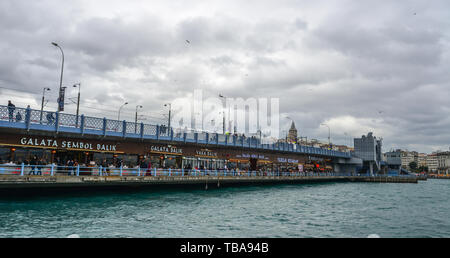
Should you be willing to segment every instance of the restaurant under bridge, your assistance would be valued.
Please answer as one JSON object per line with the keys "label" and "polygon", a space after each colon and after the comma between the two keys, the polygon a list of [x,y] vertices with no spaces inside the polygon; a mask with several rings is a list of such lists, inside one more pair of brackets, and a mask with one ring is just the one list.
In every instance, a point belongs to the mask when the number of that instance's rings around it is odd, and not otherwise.
{"label": "restaurant under bridge", "polygon": [[[0,106],[0,162],[18,165],[22,164],[48,167],[53,164],[60,167],[72,166],[112,168],[133,169],[142,169],[154,171],[160,169],[178,171],[185,170],[190,171],[194,170],[252,172],[262,171],[272,173],[320,173],[353,174],[361,163],[360,159],[352,157],[350,153],[287,143],[262,144],[257,138],[204,132],[171,130],[165,126],[114,120],[109,119],[28,109],[16,108],[12,111],[6,106]],[[17,119],[17,113],[21,119]]]}

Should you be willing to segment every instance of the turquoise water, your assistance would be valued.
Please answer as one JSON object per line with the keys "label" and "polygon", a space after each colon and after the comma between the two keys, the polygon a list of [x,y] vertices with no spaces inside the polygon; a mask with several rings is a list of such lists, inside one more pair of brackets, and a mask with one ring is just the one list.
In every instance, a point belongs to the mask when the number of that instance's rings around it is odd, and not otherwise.
{"label": "turquoise water", "polygon": [[145,190],[110,192],[68,193],[42,197],[0,198],[0,238],[18,238],[51,237],[64,238],[75,233],[83,238],[124,238],[128,237],[159,238],[213,238],[261,238],[308,238],[313,237],[324,238],[353,237],[364,238],[374,234],[383,238],[394,237],[450,237],[450,180],[431,180],[417,184],[334,183],[296,185],[241,187],[204,190]]}

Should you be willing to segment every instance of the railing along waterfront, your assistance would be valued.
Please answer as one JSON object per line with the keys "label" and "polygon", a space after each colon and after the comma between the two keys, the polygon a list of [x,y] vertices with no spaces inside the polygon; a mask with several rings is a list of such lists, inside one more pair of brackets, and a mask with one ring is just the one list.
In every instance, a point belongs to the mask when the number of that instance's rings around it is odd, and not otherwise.
{"label": "railing along waterfront", "polygon": [[145,177],[149,176],[156,177],[203,177],[207,176],[224,177],[286,177],[349,177],[353,176],[364,177],[375,177],[392,178],[397,177],[408,178],[417,178],[413,175],[400,175],[396,176],[388,175],[380,175],[372,176],[365,174],[337,173],[331,172],[290,172],[268,171],[249,171],[227,170],[222,170],[174,169],[145,168],[109,167],[89,167],[77,165],[78,166],[62,166],[54,164],[48,165],[29,165],[23,164],[19,165],[11,164],[0,165],[0,176],[41,176],[45,177],[54,176],[72,176],[76,177],[85,176],[109,176],[126,177],[130,176]]}
{"label": "railing along waterfront", "polygon": [[177,142],[185,142],[211,145],[240,147],[244,148],[280,151],[286,152],[348,159],[352,157],[350,153],[289,143],[283,143],[263,144],[255,137],[251,137],[194,131],[183,131],[179,129],[168,128],[167,126],[154,125],[92,117],[81,115],[78,118],[77,115],[61,113],[20,108],[9,109],[7,106],[0,106],[0,126],[2,127],[23,129],[28,130],[40,130],[56,132],[62,132],[97,135],[108,136],[113,136],[127,138],[150,139]]}

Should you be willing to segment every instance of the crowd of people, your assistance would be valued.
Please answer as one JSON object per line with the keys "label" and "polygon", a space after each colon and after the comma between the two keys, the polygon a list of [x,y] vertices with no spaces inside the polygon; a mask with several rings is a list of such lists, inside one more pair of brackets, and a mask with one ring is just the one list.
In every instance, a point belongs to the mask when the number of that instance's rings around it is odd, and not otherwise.
{"label": "crowd of people", "polygon": [[303,172],[307,173],[312,172],[321,172],[318,170],[305,168],[304,171],[299,171],[299,169],[294,167],[282,168],[261,167],[254,170],[249,168],[229,167],[226,164],[224,167],[215,169],[211,168],[207,168],[202,165],[198,166],[193,166],[190,164],[186,164],[181,170],[173,166],[164,168],[160,168],[157,166],[153,166],[151,161],[147,158],[143,159],[135,166],[127,166],[120,158],[109,162],[105,159],[99,162],[90,161],[88,164],[80,163],[75,159],[69,159],[64,162],[58,157],[56,157],[55,162],[50,162],[43,158],[38,158],[37,156],[33,156],[30,160],[21,161],[19,165],[12,162],[7,162],[5,163],[0,160],[0,164],[8,166],[19,166],[24,165],[26,169],[26,174],[31,175],[43,175],[43,171],[49,172],[51,167],[55,174],[77,175],[77,171],[81,175],[90,175],[100,172],[104,175],[118,174],[118,171],[131,169],[136,172],[138,168],[142,176],[150,176],[161,173],[161,171],[168,171],[169,169],[173,172],[182,172],[184,176],[199,173],[213,174],[217,171],[223,173],[234,176],[242,176],[250,173],[262,176],[266,176],[273,173],[294,173]]}

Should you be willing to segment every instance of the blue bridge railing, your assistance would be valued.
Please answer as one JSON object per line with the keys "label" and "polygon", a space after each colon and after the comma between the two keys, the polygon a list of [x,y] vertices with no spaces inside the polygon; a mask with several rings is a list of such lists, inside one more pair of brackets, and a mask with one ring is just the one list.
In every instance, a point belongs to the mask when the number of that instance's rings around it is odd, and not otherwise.
{"label": "blue bridge railing", "polygon": [[148,139],[176,142],[194,143],[211,145],[241,147],[245,148],[254,149],[271,150],[330,157],[341,158],[352,158],[350,153],[287,143],[262,144],[258,138],[233,135],[226,135],[214,133],[191,131],[186,131],[174,130],[165,126],[146,124],[92,117],[82,115],[78,116],[71,114],[60,113],[20,108],[9,109],[7,106],[0,106],[0,127],[15,128],[29,130],[38,130],[73,133],[121,137],[125,138]]}
{"label": "blue bridge railing", "polygon": [[0,167],[0,176],[17,176],[21,177],[28,176],[40,176],[44,177],[63,176],[71,176],[75,177],[86,176],[105,176],[128,177],[132,176],[143,177],[202,177],[206,176],[227,177],[286,177],[290,176],[295,177],[347,177],[356,176],[360,177],[407,178],[417,178],[417,176],[411,175],[398,175],[394,176],[388,175],[381,175],[371,176],[367,174],[336,173],[332,172],[307,172],[255,171],[222,170],[174,169],[144,168],[134,167],[136,168],[119,167],[103,167],[99,166],[95,167],[75,166],[63,166],[54,164],[48,165],[29,165],[23,164],[19,165],[13,164],[2,164]]}
{"label": "blue bridge railing", "polygon": [[[228,170],[219,170],[177,169],[141,168],[137,167],[133,168],[121,167],[103,167],[99,166],[95,167],[78,166],[64,166],[53,164],[49,165],[3,164],[0,167],[0,176],[41,176],[45,177],[60,176],[71,176],[75,177],[86,176],[108,176],[127,177],[132,176],[145,177],[149,176],[158,177],[196,177],[209,176],[232,177],[284,177],[288,176],[299,177],[348,177],[352,176],[365,177],[374,177],[366,174],[337,173],[331,172],[305,172],[265,171],[250,171]],[[376,175],[376,177],[391,177],[414,178],[417,176],[409,175],[398,175],[394,176],[386,175]]]}

